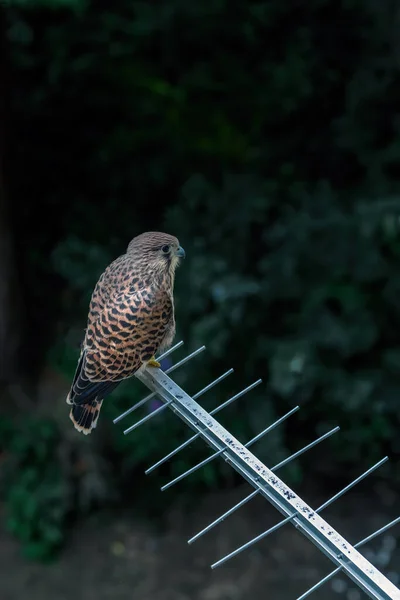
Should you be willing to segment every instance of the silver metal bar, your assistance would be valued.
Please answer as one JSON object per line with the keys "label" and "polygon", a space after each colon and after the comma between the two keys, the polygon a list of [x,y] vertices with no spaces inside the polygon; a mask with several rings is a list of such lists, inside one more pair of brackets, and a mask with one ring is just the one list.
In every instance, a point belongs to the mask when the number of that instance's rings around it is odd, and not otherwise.
{"label": "silver metal bar", "polygon": [[[285,519],[269,529],[265,531],[246,543],[222,558],[211,566],[213,569],[221,565],[231,558],[237,555],[255,543],[263,539],[290,521],[299,516],[298,512]],[[357,484],[364,479],[375,470],[379,468],[382,464],[388,460],[388,457],[385,457],[377,463],[333,496],[316,510],[315,513],[319,513],[338,499]]]}
{"label": "silver metal bar", "polygon": [[[360,482],[377,469],[388,460],[388,457],[386,456],[373,466],[368,469],[344,488],[337,493],[316,509],[316,513],[318,513],[334,502]],[[297,515],[295,514],[291,516],[286,518],[277,524],[266,531],[264,537],[274,532],[287,523],[293,520]]]}
{"label": "silver metal bar", "polygon": [[[113,420],[114,425],[115,424],[142,406],[157,395],[156,393],[152,393],[147,396],[137,403]],[[179,361],[179,362],[169,368],[169,369],[164,372],[168,374],[172,372],[205,350],[206,346],[203,346],[198,349]],[[158,358],[161,360],[167,356],[167,353],[165,353]],[[172,348],[175,349],[184,343],[181,342]]]}
{"label": "silver metal bar", "polygon": [[[230,509],[194,536],[187,541],[189,545],[223,521],[241,507],[260,493],[259,488],[251,493]],[[340,429],[339,427],[336,427],[322,436],[300,449],[270,469],[274,472],[281,468],[296,458],[308,451]]]}
{"label": "silver metal bar", "polygon": [[[400,522],[400,516],[368,536],[354,545],[354,548],[359,548],[388,530],[393,527]],[[338,567],[322,579],[316,584],[306,592],[296,599],[299,600],[304,600],[312,594],[315,591],[321,587],[327,582],[336,576],[342,569],[341,567]]]}
{"label": "silver metal bar", "polygon": [[[173,485],[199,469],[207,464],[225,452],[225,448],[222,448],[212,455],[188,470],[168,483],[161,487],[161,491],[164,491]],[[297,406],[283,416],[272,424],[266,428],[261,432],[244,445],[245,449],[249,447],[261,439],[265,435],[279,425],[293,414],[299,410],[299,406]]]}
{"label": "silver metal bar", "polygon": [[400,600],[400,590],[365,558],[346,540],[324,520],[292,490],[224,428],[181,388],[159,369],[147,369],[136,375],[151,391],[162,397],[164,402],[173,401],[173,411],[208,443],[215,450],[225,449],[225,459],[249,482],[278,510],[286,516],[295,516],[294,523],[298,530],[312,541],[316,547],[326,554],[335,565],[340,567],[356,584],[372,598],[379,600]]}
{"label": "silver metal bar", "polygon": [[[124,435],[126,435],[134,430],[160,413],[168,408],[173,402],[171,399],[164,404],[159,407],[128,428],[124,431]],[[231,368],[223,374],[194,395],[193,398],[197,398],[199,397],[211,389],[223,380],[235,370]]]}
{"label": "silver metal bar", "polygon": [[[149,474],[168,460],[174,456],[180,451],[185,448],[201,436],[199,432],[192,436],[192,437],[165,456],[146,470],[145,475]],[[262,382],[262,379],[258,379],[258,380],[214,409],[210,411],[210,415],[213,415],[220,411],[231,404],[238,399],[253,389]]]}

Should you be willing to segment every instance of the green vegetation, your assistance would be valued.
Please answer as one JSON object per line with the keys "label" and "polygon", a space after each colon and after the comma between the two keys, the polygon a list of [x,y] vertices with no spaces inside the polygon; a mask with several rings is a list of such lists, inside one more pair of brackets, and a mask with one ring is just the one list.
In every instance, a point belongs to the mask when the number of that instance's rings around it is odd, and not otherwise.
{"label": "green vegetation", "polygon": [[[44,362],[72,378],[91,291],[101,271],[142,230],[165,229],[177,235],[188,253],[176,279],[178,338],[185,340],[185,351],[205,343],[208,351],[176,377],[192,393],[233,365],[235,373],[218,391],[203,397],[208,409],[261,376],[265,383],[220,416],[240,439],[246,439],[295,404],[303,405],[294,425],[277,430],[256,448],[270,465],[336,423],[343,429],[325,445],[330,466],[357,472],[388,451],[394,461],[387,475],[395,483],[399,450],[400,337],[398,199],[400,176],[400,99],[398,45],[390,2],[377,5],[359,0],[316,0],[306,3],[269,1],[133,2],[117,0],[112,4],[73,1],[8,1],[6,35],[9,58],[9,125],[6,178],[11,226],[15,240],[25,308],[24,369],[35,380]],[[71,426],[66,412],[62,424],[53,413],[27,427],[25,415],[14,415],[10,429],[1,419],[7,463],[16,464],[4,492],[10,525],[29,553],[37,557],[51,554],[63,541],[68,515],[79,512],[69,474],[56,452]],[[91,451],[108,466],[102,470],[101,503],[123,488],[127,481],[187,437],[188,433],[171,414],[155,420],[130,436],[122,436],[121,426],[112,426],[111,419],[144,394],[137,381],[123,384],[105,404]],[[220,483],[232,476],[221,460],[194,474],[170,497]],[[155,486],[192,465],[201,452],[200,443],[154,476]],[[296,463],[284,476],[299,481],[303,467],[312,468],[312,456]],[[155,495],[147,479],[139,494]]]}

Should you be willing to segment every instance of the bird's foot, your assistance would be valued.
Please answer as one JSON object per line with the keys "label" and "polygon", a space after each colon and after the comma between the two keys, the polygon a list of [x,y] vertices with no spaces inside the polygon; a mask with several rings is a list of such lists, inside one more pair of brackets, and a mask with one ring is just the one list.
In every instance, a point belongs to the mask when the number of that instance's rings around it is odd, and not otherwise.
{"label": "bird's foot", "polygon": [[160,368],[161,364],[156,360],[154,356],[147,362],[147,366],[153,367],[156,368]]}

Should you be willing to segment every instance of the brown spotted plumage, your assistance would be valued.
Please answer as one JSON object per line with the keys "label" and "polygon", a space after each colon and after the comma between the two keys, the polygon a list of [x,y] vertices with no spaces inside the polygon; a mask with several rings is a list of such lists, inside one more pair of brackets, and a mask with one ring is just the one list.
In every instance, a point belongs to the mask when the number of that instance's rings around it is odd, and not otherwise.
{"label": "brown spotted plumage", "polygon": [[173,293],[175,272],[179,260],[186,255],[175,237],[161,232],[147,232],[136,237],[130,242],[126,253],[110,264],[100,278],[94,290],[90,303],[87,327],[75,376],[66,402],[72,405],[70,417],[78,431],[88,434],[96,426],[103,399],[123,380],[133,375],[147,364],[151,366],[160,366],[153,357],[157,352],[171,346],[175,333]]}

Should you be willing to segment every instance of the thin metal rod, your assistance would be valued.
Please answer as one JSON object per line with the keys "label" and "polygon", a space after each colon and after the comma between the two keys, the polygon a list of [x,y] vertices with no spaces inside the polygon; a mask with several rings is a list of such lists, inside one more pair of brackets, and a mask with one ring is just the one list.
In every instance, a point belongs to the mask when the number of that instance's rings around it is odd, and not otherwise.
{"label": "thin metal rod", "polygon": [[[243,545],[222,558],[218,561],[211,565],[212,569],[216,568],[254,544],[277,530],[290,521],[292,521],[298,515],[298,511],[293,514],[262,533]],[[377,463],[332,497],[315,511],[315,513],[319,513],[352,488],[388,460],[388,457],[385,457]]]}
{"label": "thin metal rod", "polygon": [[[195,433],[192,437],[158,461],[158,462],[154,464],[145,471],[145,475],[149,474],[168,460],[174,456],[180,451],[185,448],[196,440],[200,437],[200,433]],[[213,415],[225,408],[254,388],[261,383],[262,383],[262,379],[258,379],[258,380],[217,407],[211,411],[210,410],[210,415]]]}
{"label": "thin metal rod", "polygon": [[[151,413],[147,415],[140,420],[124,431],[124,435],[126,435],[134,430],[152,418],[168,408],[173,402],[173,400],[168,400],[162,405],[156,409]],[[197,398],[204,394],[219,383],[234,371],[232,368],[226,372],[194,395],[193,398]]]}
{"label": "thin metal rod", "polygon": [[159,362],[163,360],[184,344],[184,343],[182,340],[171,347],[158,357],[157,356],[157,361]]}
{"label": "thin metal rod", "polygon": [[[354,545],[356,549],[366,544],[397,524],[400,523],[400,516],[368,536]],[[342,569],[341,567],[338,567],[322,579],[316,584],[306,592],[296,599],[299,600],[304,600],[308,597],[315,591],[321,587],[327,582],[336,576]]]}
{"label": "thin metal rod", "polygon": [[321,436],[316,440],[315,440],[296,452],[280,462],[271,469],[273,472],[281,468],[293,460],[329,437],[340,430],[340,426],[336,426],[331,430]]}
{"label": "thin metal rod", "polygon": [[352,482],[346,486],[340,491],[320,506],[316,510],[316,512],[320,512],[330,505],[351,489],[356,485],[367,477],[385,463],[389,460],[387,455],[375,464],[375,465],[371,467]]}
{"label": "thin metal rod", "polygon": [[204,388],[195,394],[193,395],[193,399],[196,399],[211,389],[235,371],[231,368],[219,377],[209,384]]}
{"label": "thin metal rod", "polygon": [[243,506],[261,492],[258,488],[244,498],[218,518],[211,523],[206,527],[188,540],[188,544],[191,544],[224,520]]}
{"label": "thin metal rod", "polygon": [[[223,447],[212,455],[202,461],[173,480],[161,487],[161,491],[164,491],[169,488],[173,485],[199,469],[207,464],[222,454],[226,451],[226,447]],[[272,424],[266,428],[261,432],[244,445],[245,449],[249,447],[261,439],[265,435],[279,425],[293,414],[299,410],[299,406],[297,406]]]}
{"label": "thin metal rod", "polygon": [[[134,405],[116,418],[112,421],[115,425],[117,423],[128,415],[142,406],[147,402],[156,396],[157,394],[153,392]],[[198,349],[179,361],[164,372],[168,374],[172,372],[205,350],[206,346],[203,346]],[[162,354],[158,360],[161,360],[167,356],[167,353]],[[174,349],[175,349],[184,343],[179,342]]]}
{"label": "thin metal rod", "polygon": [[[205,528],[187,541],[189,545],[223,521],[241,507],[260,493],[261,489],[256,489],[234,506],[218,518],[211,523]],[[290,462],[314,447],[332,435],[341,428],[337,427],[322,435],[322,436],[300,449],[270,469],[273,473]]]}

